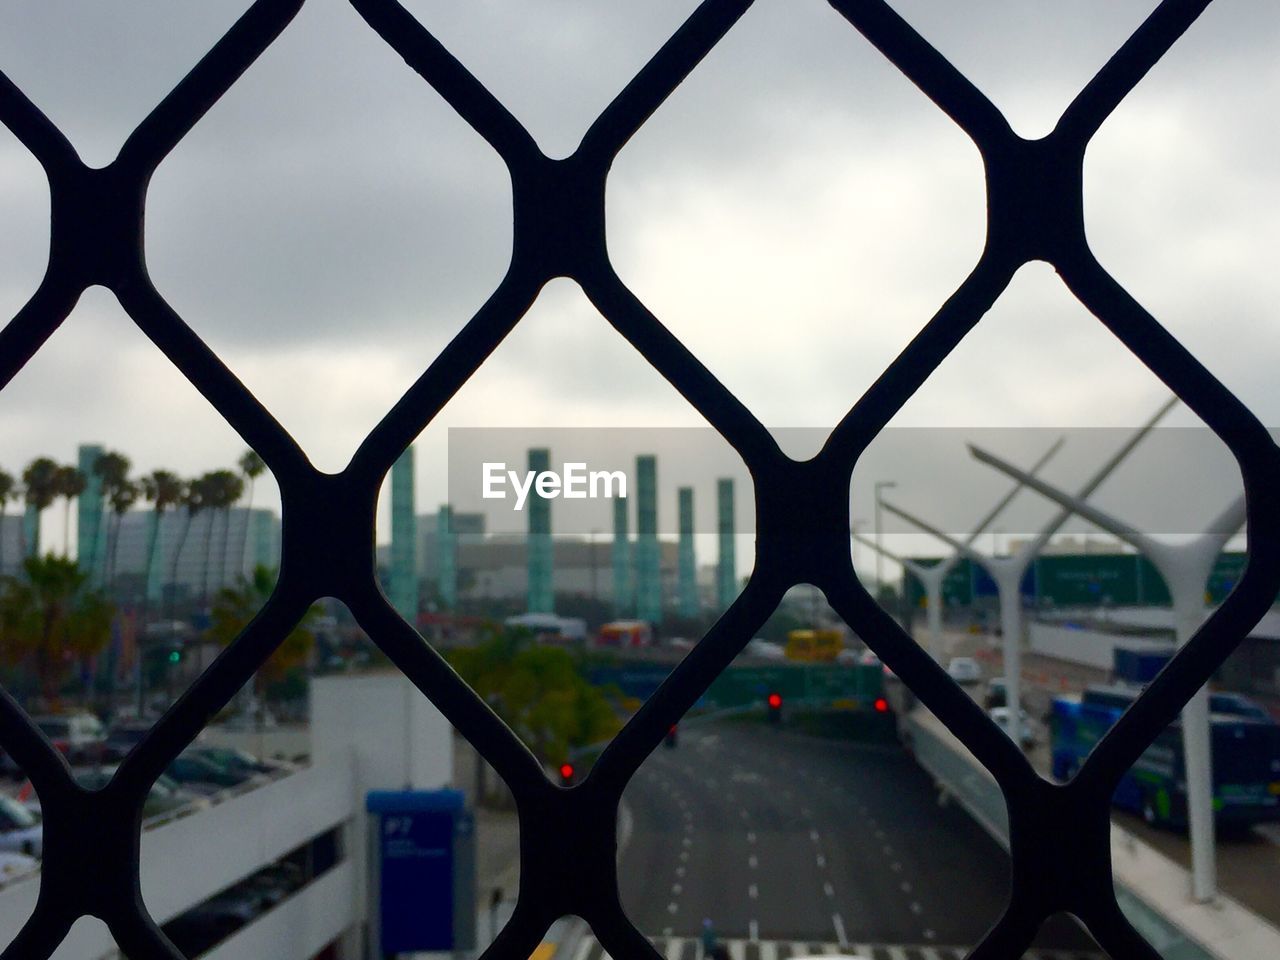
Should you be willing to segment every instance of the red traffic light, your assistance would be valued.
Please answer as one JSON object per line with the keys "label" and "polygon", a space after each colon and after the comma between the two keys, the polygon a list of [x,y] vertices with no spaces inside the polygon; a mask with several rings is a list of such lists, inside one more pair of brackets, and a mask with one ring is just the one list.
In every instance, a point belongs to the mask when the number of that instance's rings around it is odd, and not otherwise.
{"label": "red traffic light", "polygon": [[887,699],[880,697],[874,701],[873,705],[875,712],[888,712],[889,706]]}
{"label": "red traffic light", "polygon": [[771,692],[767,698],[767,703],[770,709],[778,710],[782,705],[782,698],[780,694],[776,692]]}
{"label": "red traffic light", "polygon": [[575,771],[573,765],[566,762],[560,766],[559,771],[562,780],[566,781],[570,781],[573,777]]}

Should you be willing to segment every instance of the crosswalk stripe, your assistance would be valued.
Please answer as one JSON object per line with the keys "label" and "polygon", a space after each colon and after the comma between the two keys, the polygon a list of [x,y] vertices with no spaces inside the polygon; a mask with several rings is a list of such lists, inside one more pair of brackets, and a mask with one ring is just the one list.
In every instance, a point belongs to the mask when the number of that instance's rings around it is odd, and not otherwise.
{"label": "crosswalk stripe", "polygon": [[[743,938],[721,938],[720,942],[727,948],[731,960],[793,960],[798,957],[843,955],[852,954],[872,960],[962,960],[970,952],[966,947],[917,944],[850,944],[843,947],[837,944],[787,940],[779,941],[764,940],[754,941]],[[656,950],[668,960],[703,960],[699,938],[670,936],[650,938]],[[1103,960],[1102,955],[1095,952],[1033,948],[1025,953],[1022,960]],[[612,960],[593,936],[587,935],[577,945],[571,960]]]}

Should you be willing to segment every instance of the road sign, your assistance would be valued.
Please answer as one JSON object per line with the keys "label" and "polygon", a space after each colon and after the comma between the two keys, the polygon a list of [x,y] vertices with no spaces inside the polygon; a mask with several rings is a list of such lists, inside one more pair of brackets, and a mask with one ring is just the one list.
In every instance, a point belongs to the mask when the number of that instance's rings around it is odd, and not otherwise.
{"label": "road sign", "polygon": [[371,878],[371,914],[374,942],[372,954],[377,957],[421,951],[449,951],[475,948],[475,824],[461,791],[445,789],[434,791],[372,791],[366,797],[366,808],[370,814]]}

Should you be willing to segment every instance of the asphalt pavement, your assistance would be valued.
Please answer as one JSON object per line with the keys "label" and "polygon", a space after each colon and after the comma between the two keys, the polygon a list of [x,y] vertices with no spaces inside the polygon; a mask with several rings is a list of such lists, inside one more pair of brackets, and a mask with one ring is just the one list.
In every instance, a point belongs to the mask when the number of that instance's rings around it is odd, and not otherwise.
{"label": "asphalt pavement", "polygon": [[[624,908],[640,929],[653,938],[696,938],[708,919],[721,937],[749,942],[929,947],[938,956],[975,944],[1002,913],[1009,886],[1007,854],[956,805],[940,806],[931,780],[895,743],[867,744],[821,738],[742,720],[683,730],[676,749],[659,748],[645,763],[624,795],[633,825],[621,857],[620,880]],[[1071,920],[1052,920],[1037,939],[1037,948],[1088,951],[1093,943]]]}

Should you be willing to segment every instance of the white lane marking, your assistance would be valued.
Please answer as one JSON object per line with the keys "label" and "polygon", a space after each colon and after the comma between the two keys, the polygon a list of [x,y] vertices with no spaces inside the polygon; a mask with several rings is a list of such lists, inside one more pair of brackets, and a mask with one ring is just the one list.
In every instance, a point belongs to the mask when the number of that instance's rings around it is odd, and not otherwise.
{"label": "white lane marking", "polygon": [[669,913],[674,914],[678,911],[678,905],[674,902],[669,903],[667,908]]}
{"label": "white lane marking", "polygon": [[820,868],[825,868],[826,864],[826,859],[824,855],[818,854],[816,858],[817,866]]}
{"label": "white lane marking", "polygon": [[912,913],[918,915],[922,914],[922,908],[920,904],[916,901],[912,901],[909,907]]}
{"label": "white lane marking", "polygon": [[585,960],[589,954],[593,945],[594,938],[589,936],[584,936],[575,951],[573,960]]}
{"label": "white lane marking", "polygon": [[682,886],[679,882],[672,885],[671,891],[673,896],[678,896],[682,891]]}
{"label": "white lane marking", "polygon": [[756,855],[753,854],[749,856],[748,861],[749,866],[753,869],[758,868],[758,859]]}
{"label": "white lane marking", "polygon": [[745,809],[741,809],[740,814],[744,820],[749,819],[750,815],[748,810],[744,808]]}
{"label": "white lane marking", "polygon": [[842,919],[839,913],[832,914],[832,920],[836,933],[839,944],[842,948],[846,946],[847,942],[846,934]]}
{"label": "white lane marking", "polygon": [[890,864],[890,869],[895,872],[902,872],[902,866],[900,862],[895,861]]}
{"label": "white lane marking", "polygon": [[689,853],[686,849],[680,852],[680,860],[683,862],[687,862],[689,858]]}
{"label": "white lane marking", "polygon": [[810,830],[809,834],[811,841],[816,842],[820,840],[820,836],[817,830]]}
{"label": "white lane marking", "polygon": [[668,939],[665,948],[665,953],[668,960],[680,960],[683,949],[685,943],[685,939],[680,937],[672,937]]}
{"label": "white lane marking", "polygon": [[682,839],[683,846],[687,847],[691,846],[692,842],[690,837],[687,836]]}
{"label": "white lane marking", "polygon": [[834,897],[834,887],[830,882],[826,882],[823,887],[825,895],[828,897]]}
{"label": "white lane marking", "polygon": [[747,831],[747,842],[753,844],[756,842],[756,834],[752,831]]}
{"label": "white lane marking", "polygon": [[934,940],[936,937],[936,932],[933,930],[928,928],[923,931],[923,935],[926,940]]}
{"label": "white lane marking", "polygon": [[907,881],[903,881],[900,885],[900,889],[905,893],[909,893],[912,891],[912,887],[911,883]]}
{"label": "white lane marking", "polygon": [[671,936],[673,932],[673,928],[669,927],[665,927],[663,935],[666,936]]}
{"label": "white lane marking", "polygon": [[681,865],[676,868],[676,876],[683,878],[686,873],[686,866]]}
{"label": "white lane marking", "polygon": [[754,943],[758,941],[758,924],[756,919],[751,919],[749,922],[749,940]]}
{"label": "white lane marking", "polygon": [[882,845],[882,853],[886,856],[891,856],[893,852],[893,848],[889,845]]}
{"label": "white lane marking", "polygon": [[749,886],[748,891],[749,897],[754,900],[758,898],[758,888],[756,884],[753,883]]}

